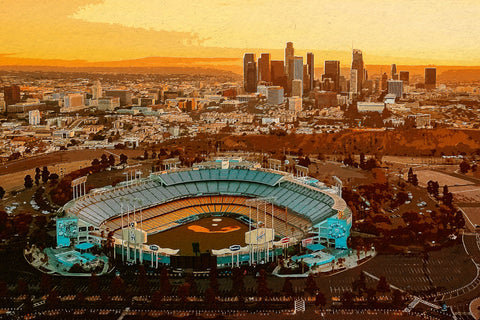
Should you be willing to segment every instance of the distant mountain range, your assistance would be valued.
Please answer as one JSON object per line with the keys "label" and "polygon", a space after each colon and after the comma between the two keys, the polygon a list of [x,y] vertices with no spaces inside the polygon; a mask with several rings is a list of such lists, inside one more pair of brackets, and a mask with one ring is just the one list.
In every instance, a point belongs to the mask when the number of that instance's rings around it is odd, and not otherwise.
{"label": "distant mountain range", "polygon": [[[31,71],[86,72],[139,73],[178,74],[229,74],[235,77],[241,77],[243,72],[242,58],[197,58],[175,57],[150,57],[126,60],[93,62],[81,60],[42,59],[20,58],[0,54],[0,70]],[[437,77],[439,81],[471,81],[480,80],[480,66],[437,66]],[[423,77],[425,65],[397,65],[397,71],[409,71],[411,77],[419,76]],[[391,65],[367,65],[366,68],[371,78],[379,77],[384,71],[390,75]],[[318,79],[323,72],[323,67],[317,64],[315,70]],[[341,73],[348,76],[349,65],[342,65]]]}

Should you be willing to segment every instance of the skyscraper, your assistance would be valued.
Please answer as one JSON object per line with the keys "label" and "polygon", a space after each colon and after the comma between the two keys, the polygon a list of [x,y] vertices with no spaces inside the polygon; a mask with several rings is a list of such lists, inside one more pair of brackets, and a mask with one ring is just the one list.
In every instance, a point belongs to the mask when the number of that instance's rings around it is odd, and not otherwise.
{"label": "skyscraper", "polygon": [[335,91],[340,94],[340,61],[336,60],[326,60],[324,63],[324,73],[322,76],[322,80],[326,79],[327,78],[331,79],[334,82],[335,86]]}
{"label": "skyscraper", "polygon": [[295,56],[293,62],[294,69],[293,70],[293,79],[298,79],[303,81],[303,57],[301,56]]}
{"label": "skyscraper", "polygon": [[285,54],[285,73],[287,74],[287,78],[291,81],[292,77],[290,77],[289,73],[290,69],[290,65],[294,58],[294,49],[293,44],[292,42],[288,42],[286,43]]}
{"label": "skyscraper", "polygon": [[396,64],[392,64],[391,67],[391,79],[394,79],[397,74],[397,71]]}
{"label": "skyscraper", "polygon": [[436,68],[425,68],[425,88],[428,90],[432,90],[436,88]]}
{"label": "skyscraper", "polygon": [[364,78],[364,65],[362,51],[358,49],[353,49],[352,54],[352,65],[351,69],[353,69],[357,70],[357,87],[356,91],[357,93],[361,93],[362,85]]}
{"label": "skyscraper", "polygon": [[285,88],[286,84],[284,82],[284,74],[285,76],[284,67],[284,62],[281,60],[272,60],[270,65],[271,69],[271,74],[270,79],[274,86],[281,86]]}
{"label": "skyscraper", "polygon": [[303,81],[299,79],[296,79],[292,80],[292,96],[296,96],[301,97],[303,96]]}
{"label": "skyscraper", "polygon": [[308,91],[312,91],[310,90],[314,89],[314,54],[310,52],[308,52],[307,55],[307,65],[309,80],[309,84],[307,87]]}
{"label": "skyscraper", "polygon": [[20,102],[20,87],[17,85],[12,85],[10,86],[5,86],[4,89],[4,99],[6,106],[14,104]]}
{"label": "skyscraper", "polygon": [[350,74],[350,92],[355,94],[358,93],[358,70],[352,68]]}
{"label": "skyscraper", "polygon": [[386,72],[382,75],[381,90],[384,91],[382,90],[387,90],[387,84],[388,76]]}
{"label": "skyscraper", "polygon": [[260,81],[271,82],[271,78],[270,69],[271,68],[270,61],[270,54],[268,53],[262,53],[260,58],[258,60],[258,81]]}
{"label": "skyscraper", "polygon": [[244,66],[244,88],[246,92],[255,92],[256,90],[257,78],[255,55],[254,53],[245,53],[243,63],[244,63],[243,68]]}
{"label": "skyscraper", "polygon": [[404,85],[409,85],[409,71],[401,71],[400,70],[399,75],[400,80],[402,80]]}
{"label": "skyscraper", "polygon": [[102,88],[101,84],[99,80],[96,80],[93,85],[92,88],[92,99],[95,100],[100,99],[98,98],[102,97]]}
{"label": "skyscraper", "polygon": [[388,94],[395,94],[396,96],[396,98],[402,98],[403,90],[403,81],[399,80],[388,80],[387,82],[388,90]]}

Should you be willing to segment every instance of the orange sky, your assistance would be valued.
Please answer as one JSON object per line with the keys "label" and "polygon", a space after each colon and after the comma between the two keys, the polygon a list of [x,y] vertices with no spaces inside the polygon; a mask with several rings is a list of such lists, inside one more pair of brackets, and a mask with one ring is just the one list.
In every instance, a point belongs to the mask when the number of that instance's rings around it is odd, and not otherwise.
{"label": "orange sky", "polygon": [[[245,51],[262,52],[271,52],[274,59],[282,59],[285,42],[293,40],[297,55],[304,55],[307,50],[316,53],[316,64],[321,65],[325,59],[339,59],[344,66],[350,64],[352,45],[363,50],[365,62],[369,64],[419,64],[478,65],[480,48],[478,37],[480,33],[480,2],[468,0],[344,0],[340,1],[322,0],[255,0],[45,0],[0,0],[1,7],[0,18],[2,29],[0,36],[0,64],[43,64],[38,59],[105,61],[132,59],[147,57],[241,57]],[[17,60],[17,58],[27,58],[35,60]]]}

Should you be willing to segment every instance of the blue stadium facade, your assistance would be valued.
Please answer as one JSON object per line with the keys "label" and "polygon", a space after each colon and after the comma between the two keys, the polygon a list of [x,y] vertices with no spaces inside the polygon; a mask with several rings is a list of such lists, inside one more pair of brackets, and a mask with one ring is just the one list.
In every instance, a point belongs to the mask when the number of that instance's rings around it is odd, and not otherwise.
{"label": "blue stadium facade", "polygon": [[[78,236],[75,242],[89,242],[88,233],[80,232],[87,230],[101,230],[107,226],[111,229],[119,229],[119,225],[112,224],[112,221],[127,210],[146,210],[184,199],[209,196],[235,196],[247,198],[268,198],[270,202],[278,208],[284,208],[295,215],[310,223],[309,230],[305,236],[311,238],[314,232],[314,242],[323,244],[334,249],[347,249],[347,242],[352,222],[351,213],[345,202],[340,196],[340,192],[331,188],[327,188],[316,180],[296,178],[291,174],[282,171],[272,170],[251,166],[245,166],[245,163],[230,164],[226,169],[221,164],[206,166],[202,166],[186,169],[178,169],[151,174],[149,177],[121,183],[115,187],[105,187],[100,192],[91,193],[70,202],[64,207],[67,216],[79,218],[79,228]],[[126,208],[124,203],[126,199],[136,199],[138,204]],[[170,228],[180,225],[184,220],[174,221],[166,227]],[[148,234],[167,229],[159,226],[158,230],[148,230]],[[277,240],[286,235],[276,231]]]}

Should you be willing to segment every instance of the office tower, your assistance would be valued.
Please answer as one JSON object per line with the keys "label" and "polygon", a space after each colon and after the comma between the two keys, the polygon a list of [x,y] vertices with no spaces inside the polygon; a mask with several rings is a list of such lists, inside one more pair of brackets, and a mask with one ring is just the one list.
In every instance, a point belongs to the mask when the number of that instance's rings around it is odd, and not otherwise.
{"label": "office tower", "polygon": [[293,62],[293,78],[291,79],[296,79],[303,80],[303,57],[301,56],[295,56]]}
{"label": "office tower", "polygon": [[357,70],[357,76],[356,74],[357,83],[357,87],[356,91],[357,93],[361,93],[362,85],[364,78],[364,65],[362,51],[358,49],[353,49],[352,54],[352,65],[351,69],[353,69]]}
{"label": "office tower", "polygon": [[262,53],[259,59],[258,60],[258,81],[272,82],[271,81],[271,74],[270,67],[271,69],[270,58],[270,54],[268,53]]}
{"label": "office tower", "polygon": [[310,91],[314,89],[314,54],[310,52],[308,52],[307,55],[307,60],[308,72],[309,80],[308,91]]}
{"label": "office tower", "polygon": [[335,88],[335,92],[339,93],[341,92],[340,87],[340,61],[336,60],[326,60],[324,63],[324,73],[322,76],[322,80],[326,79],[327,78],[331,79],[334,83]]}
{"label": "office tower", "polygon": [[280,60],[272,60],[270,65],[271,69],[271,74],[270,79],[274,86],[281,86],[285,88],[284,78],[283,77],[285,73],[284,72],[284,62]]}
{"label": "office tower", "polygon": [[378,78],[376,79],[375,80],[375,89],[374,87],[375,93],[379,93],[381,91],[380,84],[380,79]]}
{"label": "office tower", "polygon": [[388,90],[388,94],[395,94],[396,98],[402,98],[403,90],[403,81],[399,80],[388,80],[387,83]]}
{"label": "office tower", "polygon": [[292,79],[289,74],[290,69],[290,65],[294,58],[294,50],[293,43],[291,42],[287,42],[285,50],[285,73],[287,74],[287,78],[290,80]]}
{"label": "office tower", "polygon": [[310,80],[308,70],[308,65],[303,65],[303,88],[304,92],[309,92],[310,90],[309,88],[310,84]]}
{"label": "office tower", "polygon": [[244,63],[243,68],[244,66],[244,88],[246,92],[255,92],[256,90],[256,86],[257,82],[256,75],[257,77],[256,71],[255,54],[251,53],[245,53],[243,63]]}
{"label": "office tower", "polygon": [[64,108],[68,109],[71,108],[84,106],[84,95],[79,93],[75,93],[77,94],[69,94],[64,97]]}
{"label": "office tower", "polygon": [[396,64],[392,64],[391,67],[391,79],[394,79],[397,74],[397,71]]}
{"label": "office tower", "polygon": [[382,90],[387,90],[387,84],[388,76],[386,72],[382,75],[381,90],[384,91]]}
{"label": "office tower", "polygon": [[130,91],[126,90],[109,90],[105,92],[105,96],[108,97],[116,97],[120,98],[120,106],[124,106],[131,105],[132,103],[132,94]]}
{"label": "office tower", "polygon": [[303,95],[303,81],[299,79],[295,79],[293,80],[292,81],[292,94],[290,95],[295,96],[302,97]]}
{"label": "office tower", "polygon": [[352,68],[350,74],[350,92],[353,93],[358,93],[358,70]]}
{"label": "office tower", "polygon": [[15,104],[16,103],[20,102],[20,87],[17,85],[13,85],[9,86],[5,86],[4,89],[4,99],[6,106]]}
{"label": "office tower", "polygon": [[425,88],[428,90],[432,90],[436,88],[436,68],[425,68]]}
{"label": "office tower", "polygon": [[100,99],[98,98],[102,97],[102,88],[101,84],[99,80],[98,80],[96,81],[95,81],[92,87],[92,99],[95,100]]}
{"label": "office tower", "polygon": [[401,71],[400,70],[399,75],[400,80],[402,80],[404,85],[409,85],[409,71]]}

